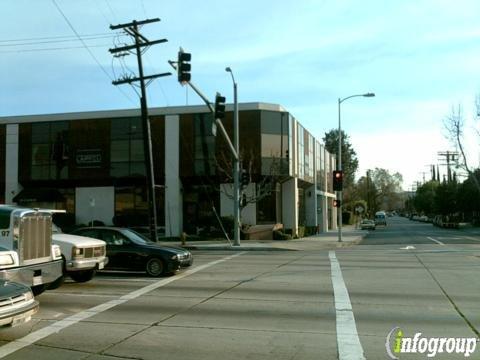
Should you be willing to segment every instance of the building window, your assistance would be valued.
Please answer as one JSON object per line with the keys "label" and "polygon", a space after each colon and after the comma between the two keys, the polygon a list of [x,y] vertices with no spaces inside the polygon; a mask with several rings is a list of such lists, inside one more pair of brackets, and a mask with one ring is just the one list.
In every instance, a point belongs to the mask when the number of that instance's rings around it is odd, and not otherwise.
{"label": "building window", "polygon": [[145,164],[142,122],[140,118],[124,118],[112,120],[111,125],[110,163],[110,176],[114,177],[145,176],[146,172]]}
{"label": "building window", "polygon": [[33,123],[32,126],[31,180],[56,180],[68,178],[68,170],[67,161],[69,157],[69,149],[68,126],[68,122],[51,122]]}
{"label": "building window", "polygon": [[289,172],[289,150],[290,146],[289,141],[289,118],[288,113],[284,113],[269,111],[261,111],[261,147],[262,167],[261,174],[266,176],[273,175],[287,175]]}
{"label": "building window", "polygon": [[141,187],[120,187],[115,189],[115,215],[114,224],[120,226],[146,226],[148,221],[148,207],[145,188]]}
{"label": "building window", "polygon": [[212,132],[213,118],[212,114],[196,114],[194,120],[195,127],[194,150],[194,163],[195,175],[204,176],[216,175],[215,148],[215,137]]}
{"label": "building window", "polygon": [[298,177],[303,180],[305,176],[305,159],[304,138],[304,128],[299,124],[297,125],[298,141]]}

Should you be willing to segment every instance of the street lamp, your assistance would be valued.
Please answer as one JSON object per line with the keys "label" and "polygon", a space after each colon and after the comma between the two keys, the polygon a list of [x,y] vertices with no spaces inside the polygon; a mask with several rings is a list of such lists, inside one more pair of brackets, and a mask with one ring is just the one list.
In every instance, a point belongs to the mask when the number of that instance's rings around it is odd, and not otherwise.
{"label": "street lamp", "polygon": [[[338,147],[337,170],[342,172],[342,144],[341,121],[341,103],[351,98],[358,97],[373,97],[376,95],[373,93],[367,93],[363,94],[359,94],[353,95],[343,98],[338,98]],[[343,223],[342,214],[343,194],[342,190],[337,192],[337,199],[340,200],[340,204],[337,209],[338,213],[337,212],[338,226],[338,242],[342,242],[342,221]]]}
{"label": "street lamp", "polygon": [[[233,191],[234,203],[234,239],[233,246],[240,246],[240,191],[239,176],[240,172],[239,165],[239,156],[233,159],[233,171],[234,187]],[[234,97],[234,111],[233,126],[234,148],[238,156],[239,154],[239,122],[238,109],[237,88],[237,84],[234,77],[231,67],[226,67],[225,71],[229,72],[232,78],[233,83]]]}

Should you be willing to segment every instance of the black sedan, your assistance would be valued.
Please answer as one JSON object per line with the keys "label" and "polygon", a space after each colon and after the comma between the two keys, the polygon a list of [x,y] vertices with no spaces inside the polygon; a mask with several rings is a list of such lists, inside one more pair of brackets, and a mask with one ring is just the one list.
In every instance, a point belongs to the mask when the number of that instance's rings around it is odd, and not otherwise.
{"label": "black sedan", "polygon": [[155,277],[173,273],[182,267],[187,267],[193,264],[193,258],[191,253],[187,250],[174,247],[160,245],[151,241],[144,236],[130,229],[114,227],[89,227],[77,229],[71,233],[74,234],[99,239],[105,241],[107,245],[106,251],[109,261],[105,269],[116,270],[139,271],[144,271],[150,276]]}

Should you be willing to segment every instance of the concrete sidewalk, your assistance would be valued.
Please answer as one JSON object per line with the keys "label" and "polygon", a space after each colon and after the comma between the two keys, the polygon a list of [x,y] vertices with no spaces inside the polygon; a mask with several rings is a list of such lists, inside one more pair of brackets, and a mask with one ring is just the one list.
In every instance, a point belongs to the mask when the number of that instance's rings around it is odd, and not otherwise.
{"label": "concrete sidewalk", "polygon": [[338,231],[332,231],[299,239],[285,240],[241,240],[241,246],[231,246],[226,239],[218,240],[191,242],[187,241],[186,245],[178,245],[184,248],[191,250],[217,250],[240,251],[288,251],[311,250],[319,250],[336,249],[340,247],[345,247],[352,246],[360,242],[369,232],[355,229],[353,225],[343,226],[342,237],[342,242],[338,243]]}

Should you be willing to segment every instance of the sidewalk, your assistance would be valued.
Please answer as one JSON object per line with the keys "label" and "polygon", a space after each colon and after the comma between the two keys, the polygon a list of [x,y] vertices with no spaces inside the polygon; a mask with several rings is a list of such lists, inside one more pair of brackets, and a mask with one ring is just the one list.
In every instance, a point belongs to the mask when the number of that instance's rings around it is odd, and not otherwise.
{"label": "sidewalk", "polygon": [[361,239],[369,232],[355,229],[353,225],[347,225],[342,228],[342,242],[338,243],[338,233],[336,230],[325,233],[298,239],[286,240],[241,240],[241,246],[231,246],[226,239],[219,240],[188,242],[182,247],[191,250],[206,250],[241,251],[288,251],[311,250],[321,250],[336,249],[340,247],[352,246],[360,242]]}

